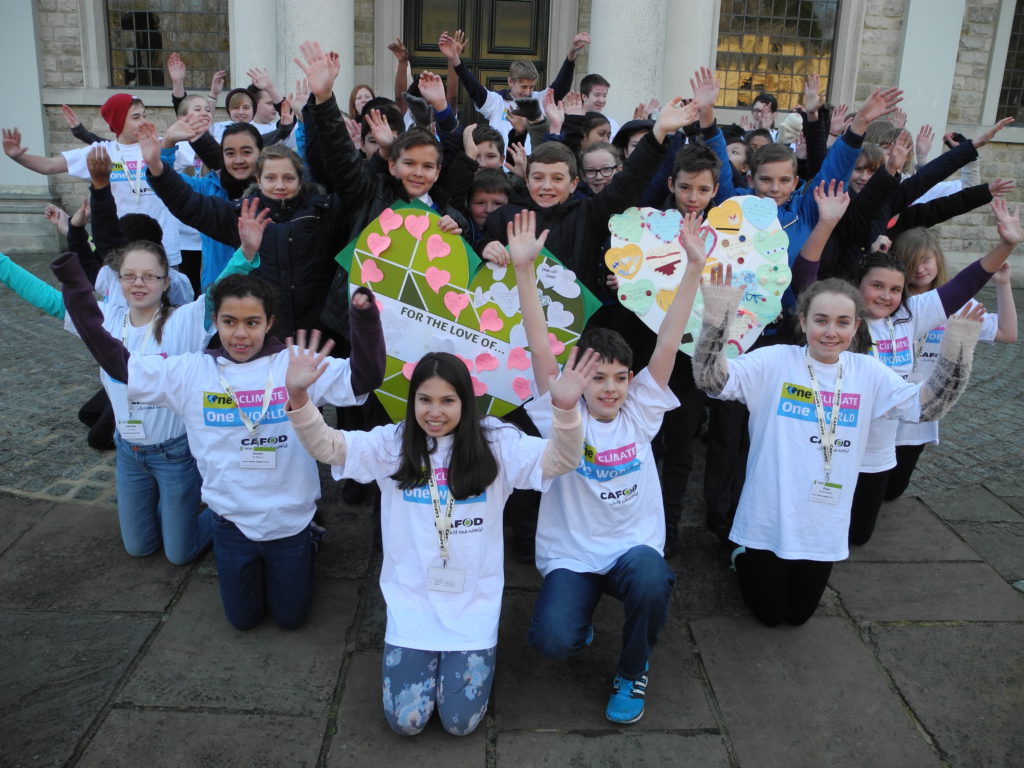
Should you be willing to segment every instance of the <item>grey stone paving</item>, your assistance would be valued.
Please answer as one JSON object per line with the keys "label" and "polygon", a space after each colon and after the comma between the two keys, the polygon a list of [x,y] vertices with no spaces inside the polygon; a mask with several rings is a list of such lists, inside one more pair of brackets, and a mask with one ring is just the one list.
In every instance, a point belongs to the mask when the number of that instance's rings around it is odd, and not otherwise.
{"label": "grey stone paving", "polygon": [[[469,738],[450,737],[434,722],[415,740],[392,735],[380,714],[380,661],[385,613],[376,580],[380,555],[372,509],[342,505],[339,486],[325,479],[322,513],[331,535],[319,558],[316,602],[310,624],[290,633],[267,624],[245,634],[229,628],[221,613],[213,558],[178,569],[158,555],[134,560],[122,552],[114,506],[113,455],[89,450],[76,410],[98,387],[97,371],[77,339],[0,287],[0,394],[4,402],[0,456],[0,766],[483,766],[497,768],[516,766],[1020,766],[1024,743],[1024,452],[1017,428],[1024,368],[1019,346],[979,346],[971,388],[942,427],[943,442],[926,450],[907,497],[884,507],[873,541],[837,567],[818,613],[802,628],[768,630],[755,623],[742,603],[723,551],[702,525],[701,452],[695,457],[679,554],[672,561],[679,578],[670,619],[652,659],[647,715],[634,726],[615,729],[602,715],[618,649],[621,608],[606,598],[596,612],[594,645],[562,665],[542,660],[526,646],[525,633],[540,581],[534,569],[506,558],[506,590],[494,691],[487,721]],[[22,260],[45,278],[48,255]]]}

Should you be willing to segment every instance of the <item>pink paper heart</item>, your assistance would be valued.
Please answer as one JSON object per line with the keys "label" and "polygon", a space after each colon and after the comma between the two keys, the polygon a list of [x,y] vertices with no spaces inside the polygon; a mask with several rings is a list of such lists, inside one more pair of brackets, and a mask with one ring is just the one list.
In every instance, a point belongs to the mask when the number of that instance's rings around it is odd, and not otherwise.
{"label": "pink paper heart", "polygon": [[371,233],[367,239],[367,245],[373,256],[378,257],[383,252],[389,248],[391,244],[391,239],[384,235],[380,235],[376,233]]}
{"label": "pink paper heart", "polygon": [[499,365],[498,359],[492,354],[484,352],[477,355],[475,362],[478,371],[481,372],[498,369]]}
{"label": "pink paper heart", "polygon": [[529,359],[523,347],[514,347],[510,352],[506,364],[509,369],[527,370],[531,364]]}
{"label": "pink paper heart", "polygon": [[397,229],[403,225],[403,217],[399,214],[395,213],[392,209],[388,208],[383,211],[378,219],[384,234],[386,234],[390,231]]}
{"label": "pink paper heart", "polygon": [[530,380],[523,377],[517,377],[512,381],[512,386],[515,393],[521,400],[526,400],[531,397],[532,393]]}
{"label": "pink paper heart", "polygon": [[479,380],[475,377],[471,377],[474,395],[477,397],[480,397],[487,393],[487,385]]}
{"label": "pink paper heart", "polygon": [[376,298],[375,303],[379,312],[382,312],[384,308],[383,302],[381,300],[377,299]]}
{"label": "pink paper heart", "polygon": [[564,343],[559,340],[553,333],[548,333],[548,337],[549,345],[553,354],[556,356],[562,354],[565,348]]}
{"label": "pink paper heart", "polygon": [[471,374],[474,370],[474,364],[472,360],[468,358],[461,356],[463,355],[455,354],[466,366]]}
{"label": "pink paper heart", "polygon": [[404,224],[406,229],[416,240],[420,240],[423,234],[429,226],[430,222],[427,214],[419,215],[410,214],[406,216]]}
{"label": "pink paper heart", "polygon": [[428,284],[435,293],[439,293],[441,288],[449,283],[451,279],[451,275],[449,271],[440,269],[432,266],[427,268],[425,275],[426,280]]}
{"label": "pink paper heart", "polygon": [[362,264],[360,274],[362,282],[367,284],[375,282],[380,282],[384,277],[383,273],[373,259],[366,259]]}
{"label": "pink paper heart", "polygon": [[445,242],[439,234],[433,234],[427,239],[426,248],[428,259],[431,261],[437,258],[442,258],[450,254],[451,248],[449,244]]}
{"label": "pink paper heart", "polygon": [[493,308],[487,308],[480,314],[480,320],[479,329],[484,332],[489,331],[500,331],[504,325],[504,321],[498,316],[497,311]]}
{"label": "pink paper heart", "polygon": [[455,291],[449,291],[444,295],[443,300],[446,307],[457,320],[459,315],[469,304],[470,299],[468,294],[459,293]]}
{"label": "pink paper heart", "polygon": [[402,374],[407,380],[411,380],[413,372],[417,364],[413,362],[408,362],[403,365],[402,370]]}

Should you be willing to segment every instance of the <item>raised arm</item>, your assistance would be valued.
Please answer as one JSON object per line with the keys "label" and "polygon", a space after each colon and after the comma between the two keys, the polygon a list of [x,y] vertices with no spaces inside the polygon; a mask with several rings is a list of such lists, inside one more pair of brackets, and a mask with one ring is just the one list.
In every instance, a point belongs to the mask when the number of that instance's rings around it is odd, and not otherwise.
{"label": "raised arm", "polygon": [[656,345],[647,367],[652,376],[662,389],[667,387],[674,367],[677,353],[690,316],[703,269],[707,258],[703,237],[699,232],[702,222],[699,213],[685,214],[679,238],[683,244],[687,259],[686,267],[679,285],[659,328]]}
{"label": "raised arm", "polygon": [[51,157],[36,156],[28,154],[27,148],[21,146],[21,133],[16,127],[2,130],[2,141],[5,154],[15,162],[35,172],[46,175],[51,175],[67,172],[68,168],[66,158],[62,155]]}
{"label": "raised arm", "polygon": [[712,396],[721,394],[728,380],[728,362],[724,348],[730,324],[736,313],[744,291],[743,286],[731,287],[731,264],[727,269],[723,283],[721,263],[713,267],[711,281],[702,285],[703,311],[701,331],[692,358],[694,380],[697,387]]}
{"label": "raised arm", "polygon": [[0,281],[20,297],[33,306],[58,319],[62,319],[66,313],[60,291],[11,260],[8,256],[0,252]]}
{"label": "raised arm", "polygon": [[456,40],[445,31],[440,37],[438,43],[441,52],[445,57],[450,67],[456,74],[470,96],[477,109],[481,109],[487,101],[490,93],[463,64],[460,57],[459,50]]}
{"label": "raised arm", "polygon": [[794,291],[797,295],[817,280],[819,263],[825,246],[839,222],[843,217],[850,203],[849,195],[843,190],[843,183],[832,179],[828,185],[822,180],[813,191],[819,214],[818,221],[802,247],[800,252],[792,267],[793,274],[791,283]]}
{"label": "raised arm", "polygon": [[549,379],[558,374],[558,363],[549,343],[546,319],[539,300],[535,262],[547,238],[547,229],[538,236],[535,233],[536,216],[533,211],[525,210],[517,214],[507,227],[508,251],[515,273],[522,320],[530,351],[534,377],[539,396],[547,392]]}
{"label": "raised arm", "polygon": [[919,391],[920,421],[936,421],[942,418],[955,404],[967,386],[972,365],[974,349],[979,335],[984,309],[979,303],[947,321],[940,346],[938,359],[928,379],[921,386]]}

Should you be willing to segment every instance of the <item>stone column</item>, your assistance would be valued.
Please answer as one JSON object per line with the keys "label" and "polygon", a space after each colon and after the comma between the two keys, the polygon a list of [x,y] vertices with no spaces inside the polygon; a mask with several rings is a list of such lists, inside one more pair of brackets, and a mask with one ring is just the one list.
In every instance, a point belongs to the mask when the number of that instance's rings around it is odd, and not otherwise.
{"label": "stone column", "polygon": [[664,93],[664,55],[670,2],[666,0],[593,0],[591,8],[591,29],[592,44],[589,53],[589,72],[603,75],[611,84],[606,112],[621,124],[630,119],[636,105],[653,97],[663,100],[670,94]]}
{"label": "stone column", "polygon": [[[0,24],[0,71],[10,73],[5,79],[3,128],[16,127],[21,131],[22,143],[33,155],[48,155],[46,122],[42,102],[37,34],[32,0],[17,0],[5,4],[3,24]],[[26,169],[5,156],[0,159],[0,191],[5,195],[50,196],[47,177]]]}
{"label": "stone column", "polygon": [[664,57],[663,93],[658,97],[662,102],[670,96],[692,97],[692,92],[689,81],[701,66],[714,67],[716,57],[719,3],[715,0],[687,0],[687,2],[672,2],[668,4]]}
{"label": "stone column", "polygon": [[346,109],[349,94],[354,84],[354,0],[285,0],[278,11],[277,63],[279,75],[277,80],[283,93],[290,91],[301,72],[291,59],[299,56],[299,45],[306,40],[318,41],[324,49],[339,52],[341,59],[341,69],[335,85],[335,93],[342,109]]}

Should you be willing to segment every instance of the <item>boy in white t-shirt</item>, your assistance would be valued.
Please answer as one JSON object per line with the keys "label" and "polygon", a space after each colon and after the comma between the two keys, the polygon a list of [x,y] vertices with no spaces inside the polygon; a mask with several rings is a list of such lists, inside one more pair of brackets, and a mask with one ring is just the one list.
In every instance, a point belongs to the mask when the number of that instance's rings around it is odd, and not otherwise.
{"label": "boy in white t-shirt", "polygon": [[[138,130],[146,121],[145,106],[141,100],[125,93],[119,93],[109,98],[100,108],[101,115],[117,138],[114,142],[101,142],[112,162],[110,181],[119,217],[129,213],[143,213],[157,220],[163,231],[162,243],[172,268],[181,263],[178,233],[179,223],[153,191],[146,180],[146,169],[138,144]],[[20,132],[16,129],[3,129],[3,148],[8,157],[28,169],[47,175],[66,173],[84,179],[91,179],[87,163],[91,147],[83,147],[63,152],[59,156],[47,157],[31,155],[20,145],[21,139]]]}
{"label": "boy in white t-shirt", "polygon": [[[668,384],[706,259],[698,214],[687,214],[680,236],[688,256],[685,271],[659,330],[656,348],[646,369],[633,377],[631,348],[618,332],[597,328],[586,331],[577,346],[597,350],[602,360],[579,405],[584,427],[584,451],[576,471],[557,477],[541,499],[536,541],[536,563],[544,578],[530,627],[529,644],[548,657],[562,659],[590,644],[593,637],[592,613],[604,592],[622,601],[625,617],[623,644],[605,716],[614,723],[632,723],[643,715],[649,656],[665,620],[675,575],[662,557],[665,535],[663,503],[651,442],[659,430],[664,412],[680,405]],[[515,269],[523,321],[528,339],[538,396],[525,406],[542,436],[550,433],[550,399],[545,382],[558,371],[538,293],[535,262],[548,232],[534,236],[535,214],[525,210],[508,225],[509,251]]]}

